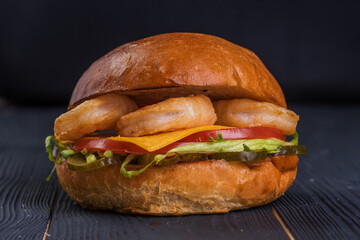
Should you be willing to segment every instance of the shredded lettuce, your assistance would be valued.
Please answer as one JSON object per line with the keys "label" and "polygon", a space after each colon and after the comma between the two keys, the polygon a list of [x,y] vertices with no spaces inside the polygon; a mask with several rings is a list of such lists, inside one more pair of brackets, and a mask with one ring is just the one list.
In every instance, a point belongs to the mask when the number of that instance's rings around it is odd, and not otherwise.
{"label": "shredded lettuce", "polygon": [[217,133],[217,139],[216,140],[212,137],[210,135],[209,140],[209,141],[214,142],[220,142],[227,141],[223,139],[222,134],[223,133]]}
{"label": "shredded lettuce", "polygon": [[298,145],[298,134],[296,130],[295,133],[291,136],[295,138],[289,142],[295,145]]}
{"label": "shredded lettuce", "polygon": [[264,151],[270,154],[277,154],[279,148],[285,146],[298,145],[298,134],[294,133],[293,137],[295,138],[290,142],[286,142],[278,139],[252,139],[230,140],[223,140],[221,133],[218,133],[216,140],[211,137],[208,139],[212,142],[202,142],[185,145],[172,149],[168,153],[155,155],[154,159],[142,169],[135,171],[127,171],[125,168],[130,162],[136,158],[136,154],[131,154],[127,156],[122,165],[120,169],[121,174],[128,178],[130,178],[139,175],[152,165],[156,165],[161,163],[165,158],[175,154],[194,153],[210,153],[208,154],[227,152],[255,152]]}
{"label": "shredded lettuce", "polygon": [[[292,136],[293,138],[289,143],[278,139],[251,139],[229,140],[223,140],[221,132],[216,135],[217,139],[210,137],[208,142],[199,142],[181,146],[172,149],[165,154],[161,154],[155,155],[153,160],[140,170],[134,170],[128,171],[125,167],[132,161],[138,156],[134,154],[127,155],[120,168],[120,173],[125,177],[130,178],[138,175],[144,172],[151,166],[161,164],[163,160],[176,154],[197,153],[214,154],[228,152],[228,153],[251,152],[257,152],[264,151],[268,154],[277,154],[283,151],[286,147],[297,146],[298,144],[298,134],[296,131]],[[84,157],[84,161],[88,164],[97,160],[97,155],[90,152],[85,148],[80,152],[72,150],[69,145],[61,142],[53,136],[48,136],[45,141],[46,152],[48,153],[50,160],[56,164],[60,164],[64,158],[66,159],[70,156],[77,154]],[[58,149],[61,157],[57,162],[55,159],[52,146],[52,141]],[[113,153],[110,149],[102,153],[105,158],[113,157]],[[55,169],[55,165],[50,174],[46,179],[48,182]],[[306,152],[305,146],[299,146],[304,148],[299,152]]]}
{"label": "shredded lettuce", "polygon": [[[48,154],[49,160],[53,162],[55,163],[53,164],[61,164],[62,160],[63,162],[64,155],[70,154],[72,153],[67,151],[74,151],[72,150],[71,150],[68,144],[65,144],[56,139],[54,136],[47,136],[45,140],[45,145],[46,151]],[[59,160],[57,162],[54,156],[52,145],[52,141],[58,149],[63,149],[60,154],[61,154],[61,156]],[[54,166],[49,175],[46,179],[46,181],[49,181],[56,168],[55,165]]]}
{"label": "shredded lettuce", "polygon": [[56,139],[54,136],[47,136],[45,140],[45,145],[46,151],[50,160],[51,161],[55,163],[57,163],[57,162],[54,157],[53,153],[52,142],[54,143],[57,148],[62,149],[61,155],[64,157],[68,155],[68,154],[72,155],[72,151],[74,151],[75,150],[71,150],[68,144],[65,144]]}
{"label": "shredded lettuce", "polygon": [[[47,178],[46,177],[46,181],[49,181],[54,172],[56,168],[56,167],[55,163],[54,166],[51,171]],[[63,157],[61,157],[59,161],[61,164],[61,162],[63,159]]]}
{"label": "shredded lettuce", "polygon": [[60,153],[60,155],[64,157],[66,159],[70,156],[78,153],[77,151],[73,150],[62,150]]}
{"label": "shredded lettuce", "polygon": [[275,139],[254,139],[232,140],[226,140],[222,139],[221,132],[220,135],[217,135],[217,140],[210,142],[204,142],[194,143],[178,147],[170,150],[168,153],[155,155],[153,160],[143,168],[139,170],[127,171],[125,168],[131,161],[135,159],[137,155],[131,154],[127,156],[122,164],[120,169],[120,173],[126,177],[129,178],[139,175],[152,165],[156,165],[161,163],[166,157],[169,157],[175,154],[192,153],[206,153],[213,154],[211,153],[232,152],[248,152],[265,151],[268,153],[275,153],[278,148],[287,144],[290,144],[281,140]]}
{"label": "shredded lettuce", "polygon": [[50,161],[54,162],[56,161],[53,155],[53,151],[51,141],[53,140],[54,142],[58,140],[53,136],[48,136],[45,140],[45,144],[46,152],[48,153],[48,157]]}
{"label": "shredded lettuce", "polygon": [[160,154],[155,156],[153,160],[143,168],[139,170],[136,170],[128,171],[124,168],[137,156],[135,154],[131,154],[127,156],[121,166],[120,171],[121,174],[126,177],[129,178],[136,176],[147,170],[147,168],[151,166],[155,163],[158,163],[166,157],[166,155],[162,155]]}

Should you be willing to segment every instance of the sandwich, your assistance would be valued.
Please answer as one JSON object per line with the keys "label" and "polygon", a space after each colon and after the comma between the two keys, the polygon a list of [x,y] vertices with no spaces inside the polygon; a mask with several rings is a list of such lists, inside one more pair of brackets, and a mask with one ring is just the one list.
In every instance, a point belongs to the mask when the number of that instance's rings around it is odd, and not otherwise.
{"label": "sandwich", "polygon": [[84,208],[91,209],[113,210],[121,213],[155,215],[174,215],[222,213],[266,204],[280,197],[291,185],[296,177],[298,162],[297,154],[306,154],[306,147],[298,145],[298,135],[296,131],[299,116],[288,108],[280,86],[258,57],[251,51],[218,37],[194,33],[170,33],[153,36],[125,44],[113,50],[93,63],[80,78],[73,92],[67,112],[62,114],[54,122],[54,136],[46,137],[45,144],[50,161],[54,162],[59,182],[70,198]]}

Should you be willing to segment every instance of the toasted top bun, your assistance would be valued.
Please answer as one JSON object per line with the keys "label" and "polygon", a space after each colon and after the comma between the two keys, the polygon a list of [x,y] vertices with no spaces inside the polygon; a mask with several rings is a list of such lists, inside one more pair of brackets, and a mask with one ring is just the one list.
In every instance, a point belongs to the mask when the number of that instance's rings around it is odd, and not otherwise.
{"label": "toasted top bun", "polygon": [[69,110],[85,100],[100,95],[112,92],[128,95],[139,104],[148,104],[164,100],[170,97],[186,96],[190,94],[205,94],[213,100],[241,98],[246,98],[273,103],[286,108],[286,103],[282,90],[275,79],[256,55],[251,51],[215,36],[193,33],[172,33],[158,35],[125,44],[113,50],[93,63],[81,77],[74,90],[69,105]]}

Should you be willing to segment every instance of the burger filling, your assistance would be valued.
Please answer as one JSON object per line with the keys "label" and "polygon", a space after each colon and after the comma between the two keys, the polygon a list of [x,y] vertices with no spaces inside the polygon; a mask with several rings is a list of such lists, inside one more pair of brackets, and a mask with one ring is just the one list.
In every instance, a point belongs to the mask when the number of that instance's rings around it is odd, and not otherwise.
{"label": "burger filling", "polygon": [[[75,171],[88,171],[114,164],[121,163],[120,173],[126,177],[133,177],[139,175],[153,165],[166,165],[187,162],[224,159],[228,161],[239,161],[249,164],[256,162],[260,163],[267,160],[269,157],[277,155],[306,154],[306,147],[298,145],[298,134],[295,132],[291,141],[285,141],[286,137],[279,130],[265,127],[243,128],[232,128],[213,125],[169,133],[165,133],[143,137],[124,138],[107,134],[94,134],[90,136],[71,143],[66,143],[58,140],[53,136],[47,137],[45,142],[50,161],[60,165],[62,161],[66,161],[70,170]],[[130,164],[138,165],[140,169],[130,171],[126,170],[126,166]],[[207,128],[218,130],[199,131]],[[175,142],[179,137],[183,137]],[[51,146],[53,141],[54,147]]]}
{"label": "burger filling", "polygon": [[[45,143],[49,159],[56,164],[66,161],[69,169],[75,171],[88,171],[114,164],[121,164],[120,173],[126,177],[133,177],[145,171],[151,166],[173,164],[196,161],[213,160],[241,161],[247,164],[266,161],[272,156],[282,154],[306,154],[306,148],[298,145],[298,136],[295,129],[300,116],[290,110],[267,102],[260,102],[249,99],[241,99],[223,100],[212,102],[206,95],[190,95],[186,97],[171,98],[139,109],[135,102],[128,97],[112,93],[87,100],[74,108],[58,117],[55,122],[55,136],[47,137]],[[137,170],[127,171],[127,165],[135,165]],[[116,134],[104,133],[103,130],[116,130]],[[286,141],[286,136],[293,136],[292,141]]]}

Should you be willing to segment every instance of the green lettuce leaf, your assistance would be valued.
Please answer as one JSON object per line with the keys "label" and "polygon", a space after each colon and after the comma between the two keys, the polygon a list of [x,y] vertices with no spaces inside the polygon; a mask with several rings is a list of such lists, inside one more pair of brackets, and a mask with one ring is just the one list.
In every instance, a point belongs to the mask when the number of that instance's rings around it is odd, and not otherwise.
{"label": "green lettuce leaf", "polygon": [[122,164],[120,169],[120,173],[124,176],[128,178],[130,178],[138,175],[145,171],[146,169],[155,163],[159,162],[160,161],[164,158],[166,157],[166,155],[162,155],[160,154],[155,156],[153,160],[143,168],[139,170],[136,170],[128,171],[124,168],[137,156],[135,154],[131,154],[127,156]]}
{"label": "green lettuce leaf", "polygon": [[56,139],[54,136],[47,136],[45,140],[45,145],[46,151],[48,154],[49,160],[55,163],[61,163],[61,160],[60,162],[55,160],[55,158],[53,154],[52,141],[58,149],[62,150],[61,153],[63,153],[62,156],[67,156],[68,154],[72,155],[75,151],[70,149],[70,146],[67,144],[65,144]]}
{"label": "green lettuce leaf", "polygon": [[297,145],[298,145],[298,134],[296,130],[295,133],[291,136],[295,138],[289,142],[292,144]]}
{"label": "green lettuce leaf", "polygon": [[194,143],[178,147],[170,150],[169,153],[205,153],[228,152],[236,152],[249,151],[250,148],[252,152],[253,151],[259,151],[264,149],[270,153],[274,152],[278,147],[290,144],[278,139],[243,139],[239,140],[229,140],[217,142],[204,142]]}
{"label": "green lettuce leaf", "polygon": [[[59,164],[61,163],[63,159],[63,155],[61,154],[62,155],[58,161],[57,162],[53,154],[52,141],[58,149],[62,149],[63,150],[61,153],[65,151],[74,151],[70,149],[69,145],[63,143],[58,140],[53,136],[47,136],[45,140],[45,144],[46,152],[48,153],[48,157],[50,161],[54,162],[54,164]],[[46,179],[46,181],[49,181],[56,168],[55,165],[54,166],[49,175]],[[71,152],[64,152],[65,155]]]}

